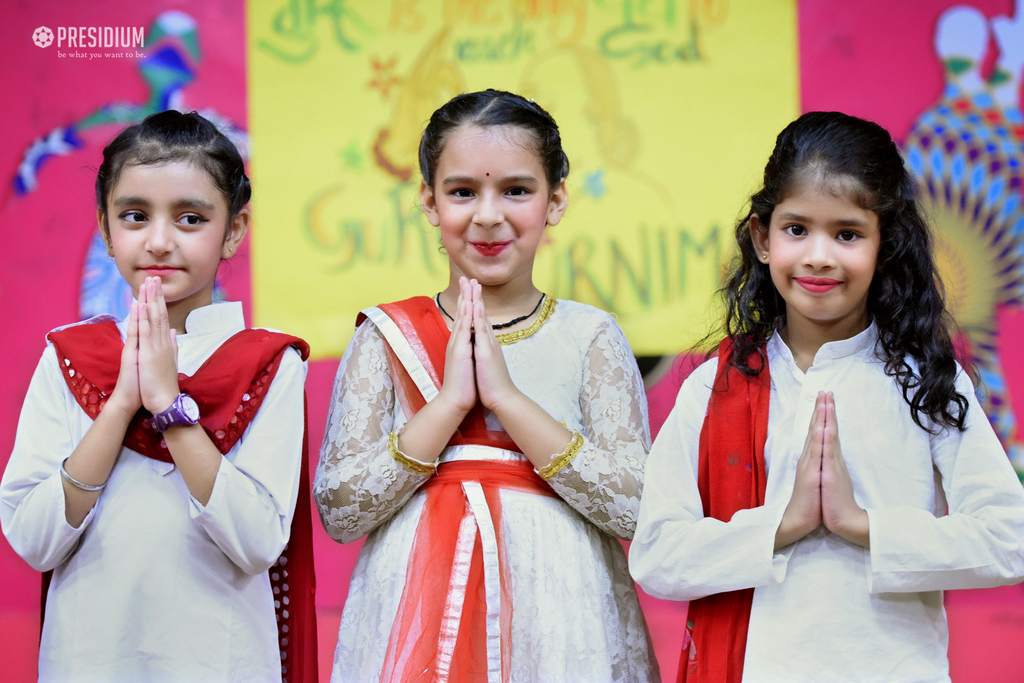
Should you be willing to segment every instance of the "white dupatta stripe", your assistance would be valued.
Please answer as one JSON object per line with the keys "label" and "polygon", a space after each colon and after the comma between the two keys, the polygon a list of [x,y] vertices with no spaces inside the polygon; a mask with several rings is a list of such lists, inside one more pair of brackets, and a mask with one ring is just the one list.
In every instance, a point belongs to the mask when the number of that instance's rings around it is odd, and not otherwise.
{"label": "white dupatta stripe", "polygon": [[501,603],[499,552],[495,530],[482,486],[476,481],[465,481],[462,485],[468,501],[476,520],[480,535],[482,551],[486,603],[487,607],[486,624],[488,671],[488,683],[501,683],[501,635],[500,631]]}
{"label": "white dupatta stripe", "polygon": [[434,399],[439,391],[417,354],[396,323],[380,307],[371,307],[361,311],[380,331],[419,390],[424,400],[428,402]]}

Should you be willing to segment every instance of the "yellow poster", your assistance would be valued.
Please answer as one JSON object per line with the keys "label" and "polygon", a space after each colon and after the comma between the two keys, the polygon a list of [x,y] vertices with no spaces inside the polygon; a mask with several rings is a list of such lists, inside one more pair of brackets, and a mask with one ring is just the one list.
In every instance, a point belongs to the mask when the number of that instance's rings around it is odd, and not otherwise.
{"label": "yellow poster", "polygon": [[536,261],[535,280],[543,292],[592,304],[615,313],[638,356],[682,351],[707,333],[714,294],[732,250],[734,225],[745,199],[755,190],[776,134],[799,113],[796,12],[793,0],[401,0],[366,2],[339,0],[250,0],[248,6],[249,91],[254,193],[253,292],[255,324],[283,329],[309,340],[315,357],[340,356],[352,332],[356,313],[367,306],[420,294],[432,295],[447,285],[447,262],[437,234],[418,209],[417,141],[430,114],[456,93],[492,87],[534,98],[557,119],[570,163],[568,213],[548,234]]}

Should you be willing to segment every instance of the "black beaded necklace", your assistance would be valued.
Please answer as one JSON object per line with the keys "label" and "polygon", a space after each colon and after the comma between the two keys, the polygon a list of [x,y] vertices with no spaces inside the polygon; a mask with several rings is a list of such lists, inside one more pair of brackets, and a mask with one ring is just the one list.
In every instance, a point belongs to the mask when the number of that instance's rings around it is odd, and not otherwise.
{"label": "black beaded necklace", "polygon": [[[546,294],[542,293],[541,297],[534,309],[529,313],[502,324],[492,324],[492,329],[497,330],[508,328],[529,318],[535,314],[540,308],[546,298]],[[442,305],[440,299],[440,292],[435,297],[435,301],[440,311],[447,317],[454,322],[453,316],[446,311]]]}

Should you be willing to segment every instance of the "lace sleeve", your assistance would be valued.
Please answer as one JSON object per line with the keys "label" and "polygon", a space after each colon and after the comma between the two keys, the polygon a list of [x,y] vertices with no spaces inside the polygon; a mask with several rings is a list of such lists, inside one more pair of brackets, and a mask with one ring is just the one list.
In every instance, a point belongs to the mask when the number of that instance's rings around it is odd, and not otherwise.
{"label": "lace sleeve", "polygon": [[394,460],[388,450],[388,434],[397,427],[394,389],[385,354],[383,338],[371,322],[367,321],[358,328],[341,361],[335,380],[330,409],[315,480],[313,491],[324,528],[332,538],[343,543],[352,541],[370,532],[400,508],[428,477],[406,468]]}
{"label": "lace sleeve", "polygon": [[630,539],[634,534],[642,489],[644,465],[650,445],[646,398],[641,377],[625,336],[609,317],[599,327],[585,357],[580,400],[584,426],[582,432],[584,443],[575,458],[549,481],[555,491],[575,509],[604,531],[619,538]]}

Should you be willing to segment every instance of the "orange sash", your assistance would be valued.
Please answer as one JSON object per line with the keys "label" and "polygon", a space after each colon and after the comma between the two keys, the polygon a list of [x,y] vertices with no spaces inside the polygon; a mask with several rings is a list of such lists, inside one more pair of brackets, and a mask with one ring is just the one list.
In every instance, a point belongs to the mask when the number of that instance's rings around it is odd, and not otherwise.
{"label": "orange sash", "polygon": [[[762,369],[757,376],[749,377],[729,364],[734,352],[732,339],[727,338],[720,344],[718,367],[706,417],[701,430],[699,444],[698,486],[706,516],[728,522],[737,511],[764,505],[766,476],[764,456],[770,400],[770,370],[756,354],[750,358],[750,366]],[[679,683],[741,683],[753,589],[746,589],[707,596],[690,603],[678,679]]]}
{"label": "orange sash", "polygon": [[[528,460],[463,460],[440,464],[436,474],[423,485],[426,497],[411,551],[404,588],[390,636],[380,679],[381,683],[503,683],[509,681],[510,667],[512,603],[508,560],[504,543],[500,490],[513,490],[553,497],[558,495],[537,475]],[[365,310],[359,319],[369,316],[385,336],[389,365],[399,399],[407,415],[415,414],[439,389],[443,377],[445,353],[450,334],[433,301],[425,296]],[[447,446],[489,447],[521,452],[505,432],[487,428],[485,407],[478,403],[465,419]]]}

